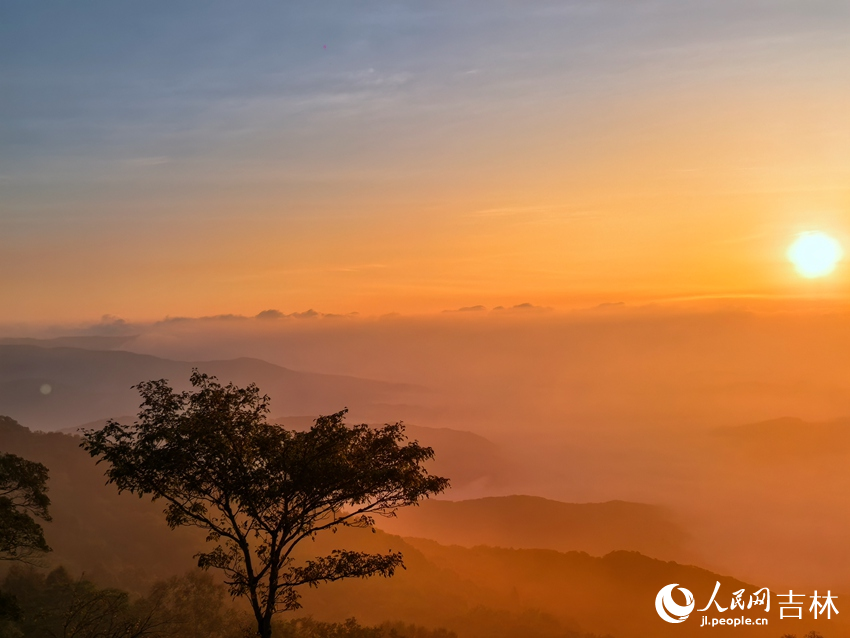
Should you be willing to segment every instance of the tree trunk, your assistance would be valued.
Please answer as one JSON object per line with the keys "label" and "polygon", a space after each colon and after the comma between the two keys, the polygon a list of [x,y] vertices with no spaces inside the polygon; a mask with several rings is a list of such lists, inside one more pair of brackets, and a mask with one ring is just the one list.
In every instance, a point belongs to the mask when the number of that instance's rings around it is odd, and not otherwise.
{"label": "tree trunk", "polygon": [[271,618],[264,618],[258,621],[258,636],[261,638],[272,638],[272,633]]}

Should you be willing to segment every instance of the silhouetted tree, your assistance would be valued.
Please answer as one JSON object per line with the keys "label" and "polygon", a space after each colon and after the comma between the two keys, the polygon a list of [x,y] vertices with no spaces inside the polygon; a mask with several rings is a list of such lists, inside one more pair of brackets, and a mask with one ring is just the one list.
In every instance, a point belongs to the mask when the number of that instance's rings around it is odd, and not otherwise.
{"label": "silhouetted tree", "polygon": [[198,569],[179,577],[172,577],[154,584],[148,599],[158,604],[161,615],[170,622],[170,626],[162,634],[168,638],[245,638],[246,628],[250,628],[253,619],[247,615],[247,611],[229,604],[226,588],[215,581],[210,573]]}
{"label": "silhouetted tree", "polygon": [[300,618],[280,623],[277,629],[279,634],[283,638],[458,638],[456,633],[443,629],[433,629],[402,623],[384,623],[378,626],[368,627],[361,626],[354,618],[350,618],[342,623],[332,623],[317,621],[310,618]]}
{"label": "silhouetted tree", "polygon": [[[12,454],[1,453],[0,458],[0,560],[31,562],[37,555],[51,551],[45,540],[42,527],[34,517],[47,521],[51,520],[48,510],[50,501],[46,494],[47,488],[48,470],[43,464],[31,461]],[[15,597],[4,591],[0,591],[0,619],[16,619],[20,617],[20,609]]]}
{"label": "silhouetted tree", "polygon": [[12,560],[28,562],[36,555],[50,551],[43,534],[43,529],[34,517],[47,521],[51,520],[48,510],[50,500],[46,494],[47,488],[48,470],[43,464],[27,460],[12,454],[0,454],[0,560]]}
{"label": "silhouetted tree", "polygon": [[5,578],[4,587],[15,593],[20,605],[20,613],[15,623],[9,623],[0,631],[0,635],[21,636],[28,638],[136,638],[165,636],[160,632],[170,624],[159,612],[160,598],[143,599],[133,602],[125,591],[109,588],[101,588],[83,578],[73,579],[64,568],[60,567],[45,575],[34,570],[13,569]]}
{"label": "silhouetted tree", "polygon": [[93,456],[108,463],[107,478],[117,489],[166,501],[166,522],[173,528],[184,525],[204,528],[215,549],[197,554],[199,567],[223,569],[231,595],[248,597],[261,638],[271,637],[273,614],[300,607],[297,588],[353,577],[390,576],[403,564],[401,553],[374,554],[342,550],[296,565],[292,552],[301,541],[340,526],[373,527],[375,515],[393,515],[397,509],[444,490],[449,480],[429,475],[421,464],[434,456],[432,449],[407,440],[400,422],[375,429],[364,425],[348,426],[343,422],[346,410],[319,418],[308,432],[294,432],[266,422],[269,400],[253,383],[244,389],[230,384],[225,386],[196,370],[190,378],[194,391],[175,393],[166,380],[148,381],[135,386],[144,400],[136,422],[128,427],[111,420],[102,430],[85,432],[82,446]]}

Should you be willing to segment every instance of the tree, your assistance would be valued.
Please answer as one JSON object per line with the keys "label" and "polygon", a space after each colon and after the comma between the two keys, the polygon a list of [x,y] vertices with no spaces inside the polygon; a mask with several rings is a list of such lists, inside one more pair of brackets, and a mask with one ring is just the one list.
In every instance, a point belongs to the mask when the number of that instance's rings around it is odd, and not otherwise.
{"label": "tree", "polygon": [[[47,521],[51,520],[48,510],[50,501],[46,494],[47,488],[48,470],[43,464],[27,460],[13,454],[1,453],[0,458],[0,560],[20,561],[30,563],[37,555],[51,551],[45,540],[42,527],[33,517],[37,517]],[[17,600],[6,592],[0,591],[0,620],[19,618],[20,612]]]}
{"label": "tree", "polygon": [[294,432],[266,422],[269,399],[253,384],[244,388],[220,385],[215,379],[195,370],[190,379],[194,390],[177,393],[163,380],[143,382],[136,386],[143,400],[137,421],[128,427],[112,420],[100,431],[85,431],[82,446],[100,462],[108,462],[107,479],[120,490],[167,502],[164,512],[169,527],[194,526],[204,529],[213,549],[196,555],[199,567],[223,569],[231,595],[248,597],[261,638],[271,637],[273,614],[300,607],[298,588],[353,577],[390,576],[404,563],[401,553],[374,554],[336,549],[329,555],[297,563],[292,553],[298,544],[320,532],[341,526],[374,527],[374,515],[393,516],[397,509],[444,490],[449,480],[429,475],[422,464],[433,457],[433,449],[406,440],[401,422],[374,429],[364,424],[347,427],[343,420],[347,410],[319,418],[308,432]]}
{"label": "tree", "polygon": [[149,598],[159,604],[161,614],[170,621],[170,626],[164,634],[170,638],[244,638],[245,628],[250,627],[250,618],[246,615],[247,611],[228,604],[226,588],[215,581],[208,571],[194,570],[179,577],[172,577],[167,580],[158,582],[152,586]]}
{"label": "tree", "polygon": [[0,560],[12,560],[28,562],[34,557],[50,550],[45,540],[42,527],[33,517],[37,517],[45,521],[51,520],[48,510],[50,500],[46,494],[47,488],[48,470],[43,464],[27,460],[13,454],[0,454]]}
{"label": "tree", "polygon": [[32,569],[26,570],[16,567],[9,572],[4,581],[4,587],[15,593],[20,607],[19,617],[0,631],[2,636],[24,636],[31,638],[137,638],[160,636],[174,623],[160,612],[164,601],[161,596],[131,601],[127,592],[110,588],[102,588],[83,578],[73,579],[62,566],[45,575]]}

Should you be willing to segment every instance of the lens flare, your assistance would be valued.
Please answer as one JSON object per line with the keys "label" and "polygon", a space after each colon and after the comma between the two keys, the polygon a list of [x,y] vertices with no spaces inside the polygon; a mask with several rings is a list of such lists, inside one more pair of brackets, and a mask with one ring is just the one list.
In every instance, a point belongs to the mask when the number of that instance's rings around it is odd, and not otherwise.
{"label": "lens flare", "polygon": [[834,271],[838,263],[843,257],[843,251],[838,241],[823,232],[815,231],[809,231],[801,234],[788,249],[787,256],[801,276],[808,278],[814,278],[826,276]]}

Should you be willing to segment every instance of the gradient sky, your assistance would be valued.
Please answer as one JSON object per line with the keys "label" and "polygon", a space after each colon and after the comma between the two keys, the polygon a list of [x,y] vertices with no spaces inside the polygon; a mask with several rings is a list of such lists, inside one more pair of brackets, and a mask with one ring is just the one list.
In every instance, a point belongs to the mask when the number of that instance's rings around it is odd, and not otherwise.
{"label": "gradient sky", "polygon": [[530,303],[566,308],[605,302],[705,296],[845,297],[850,283],[846,265],[824,280],[802,280],[785,260],[786,248],[801,231],[823,229],[850,247],[850,4],[841,1],[659,0],[556,2],[160,2],[4,2],[0,13],[0,322],[86,320],[108,313],[140,321],[169,315],[254,314],[266,308],[336,312],[427,312],[462,306]]}

